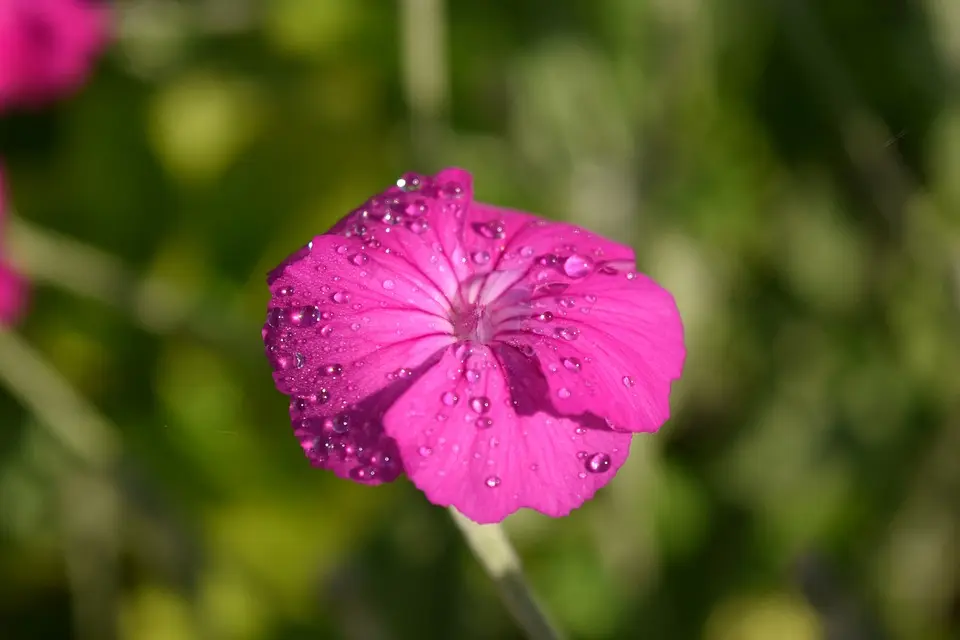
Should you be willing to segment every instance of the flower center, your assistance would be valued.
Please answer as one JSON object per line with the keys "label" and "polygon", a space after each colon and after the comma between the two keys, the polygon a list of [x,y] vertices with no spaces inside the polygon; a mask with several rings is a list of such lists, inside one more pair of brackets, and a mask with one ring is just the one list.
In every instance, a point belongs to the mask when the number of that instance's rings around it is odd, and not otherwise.
{"label": "flower center", "polygon": [[455,338],[459,341],[469,340],[485,344],[491,342],[495,334],[493,323],[489,313],[484,305],[472,303],[466,303],[460,308],[455,308],[452,313],[451,322]]}

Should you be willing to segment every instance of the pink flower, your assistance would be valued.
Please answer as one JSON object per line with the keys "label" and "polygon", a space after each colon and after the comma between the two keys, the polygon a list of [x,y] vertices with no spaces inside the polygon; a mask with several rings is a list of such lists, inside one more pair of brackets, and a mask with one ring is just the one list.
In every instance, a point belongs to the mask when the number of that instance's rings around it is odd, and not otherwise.
{"label": "pink flower", "polygon": [[[25,305],[26,293],[25,281],[0,257],[0,327],[10,326],[19,320]],[[2,249],[5,232],[6,212],[4,182],[2,172],[0,170],[0,251]]]}
{"label": "pink flower", "polygon": [[33,107],[75,90],[83,84],[94,59],[105,43],[108,18],[107,4],[94,0],[0,0],[0,110],[12,107]]}
{"label": "pink flower", "polygon": [[685,354],[681,321],[671,294],[635,270],[633,250],[571,225],[546,221],[526,213],[473,202],[470,174],[449,168],[432,178],[408,174],[284,261],[268,278],[272,295],[263,336],[278,390],[291,397],[290,412],[295,432],[311,464],[366,484],[391,481],[404,471],[435,505],[452,506],[478,523],[497,522],[523,506],[554,516],[567,515],[608,482],[626,459],[634,432],[655,432],[669,417],[670,382],[680,377]]}

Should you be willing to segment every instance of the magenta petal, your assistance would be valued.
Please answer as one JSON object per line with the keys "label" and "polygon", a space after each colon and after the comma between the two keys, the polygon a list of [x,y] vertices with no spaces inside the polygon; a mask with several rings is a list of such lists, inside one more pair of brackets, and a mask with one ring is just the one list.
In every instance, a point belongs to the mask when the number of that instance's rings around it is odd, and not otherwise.
{"label": "magenta petal", "polygon": [[502,323],[499,338],[536,356],[546,377],[551,401],[559,412],[566,415],[578,415],[587,411],[601,416],[617,429],[640,432],[655,432],[669,417],[669,398],[672,382],[680,377],[685,357],[682,323],[672,296],[648,277],[629,271],[625,273],[594,273],[564,287],[545,287],[534,293],[530,308],[515,307],[512,313],[515,320]]}
{"label": "magenta petal", "polygon": [[421,376],[393,405],[384,418],[386,433],[396,440],[406,471],[416,486],[436,505],[453,506],[478,523],[498,522],[523,506],[551,516],[564,516],[587,500],[613,477],[628,455],[631,434],[611,431],[597,419],[583,423],[548,413],[534,403],[544,397],[542,375],[518,352],[507,347],[495,351],[480,345],[448,347],[439,363]]}
{"label": "magenta petal", "polygon": [[410,385],[421,366],[454,340],[448,335],[449,323],[439,313],[439,294],[434,286],[401,257],[381,252],[367,252],[359,239],[319,235],[308,250],[273,275],[272,297],[263,332],[268,359],[275,371],[274,376],[278,389],[291,397],[290,413],[298,439],[313,464],[335,471],[340,476],[370,483],[393,480],[401,469],[391,442],[382,434],[381,415],[392,399]]}

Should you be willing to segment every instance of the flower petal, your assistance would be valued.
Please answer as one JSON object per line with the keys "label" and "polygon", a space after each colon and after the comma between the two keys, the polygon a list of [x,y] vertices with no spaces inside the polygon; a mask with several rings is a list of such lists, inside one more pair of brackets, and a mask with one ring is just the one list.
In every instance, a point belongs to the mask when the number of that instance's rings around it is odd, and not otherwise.
{"label": "flower petal", "polygon": [[482,275],[489,274],[478,287],[477,298],[486,301],[493,300],[513,285],[524,280],[542,285],[559,280],[564,282],[581,278],[598,269],[633,267],[634,255],[631,249],[571,224],[550,221],[522,212],[473,202],[468,210],[467,225],[463,235],[464,251],[474,272]]}
{"label": "flower petal", "polygon": [[339,221],[328,233],[361,240],[369,252],[381,252],[403,257],[433,283],[436,289],[452,302],[459,294],[461,283],[472,274],[461,243],[467,213],[472,201],[472,181],[469,172],[454,168],[442,171],[433,177],[408,173],[394,186],[373,197]]}
{"label": "flower petal", "polygon": [[554,517],[565,515],[588,499],[613,477],[627,457],[632,434],[611,431],[598,418],[581,423],[550,413],[550,402],[544,402],[546,382],[534,363],[512,347],[464,344],[446,349],[441,360],[421,376],[398,398],[383,419],[386,433],[396,441],[406,472],[417,487],[435,504],[454,507],[478,523],[498,522],[521,507],[528,507]]}
{"label": "flower petal", "polygon": [[519,304],[500,311],[498,338],[537,358],[548,383],[550,399],[558,412],[565,415],[577,415],[587,412],[603,417],[619,430],[654,432],[669,418],[669,395],[672,381],[680,377],[685,357],[682,323],[672,295],[648,277],[631,271],[624,273],[612,271],[607,273],[595,271],[572,282],[555,281],[545,285],[526,283],[534,292],[529,305]]}
{"label": "flower petal", "polygon": [[262,335],[278,389],[291,397],[290,415],[298,438],[312,463],[358,481],[372,483],[393,480],[401,469],[392,442],[383,435],[381,416],[393,399],[409,386],[420,368],[452,341],[448,319],[442,314],[443,297],[415,266],[396,253],[368,251],[359,237],[321,236],[286,261],[271,274],[271,301]]}

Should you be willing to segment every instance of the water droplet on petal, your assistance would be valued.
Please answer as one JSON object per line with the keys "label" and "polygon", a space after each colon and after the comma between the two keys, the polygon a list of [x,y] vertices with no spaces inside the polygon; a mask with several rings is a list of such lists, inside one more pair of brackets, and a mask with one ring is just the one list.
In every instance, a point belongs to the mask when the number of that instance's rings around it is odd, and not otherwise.
{"label": "water droplet on petal", "polygon": [[398,179],[396,183],[399,188],[407,192],[411,192],[418,191],[422,185],[422,181],[420,176],[414,173],[407,173]]}
{"label": "water droplet on petal", "polygon": [[342,365],[334,363],[335,364],[328,364],[321,368],[322,375],[331,376],[338,376],[342,373],[343,369]]}
{"label": "water droplet on petal", "polygon": [[494,488],[498,487],[501,483],[501,479],[496,476],[489,476],[485,481],[486,486],[490,488]]}
{"label": "water droplet on petal", "polygon": [[553,320],[554,316],[552,312],[548,311],[545,311],[536,316],[539,321],[544,322],[548,322]]}
{"label": "water droplet on petal", "polygon": [[471,409],[475,412],[479,414],[485,413],[489,410],[490,406],[490,401],[488,397],[483,396],[471,398],[470,403]]}
{"label": "water droplet on petal", "polygon": [[420,235],[424,233],[429,229],[429,225],[427,221],[423,219],[418,218],[411,221],[408,227],[414,234]]}
{"label": "water droplet on petal", "polygon": [[552,254],[546,254],[537,259],[537,263],[542,266],[552,266],[558,263],[559,259],[556,255]]}
{"label": "water droplet on petal", "polygon": [[562,399],[568,399],[571,395],[571,394],[570,390],[564,387],[560,388],[557,392],[558,397]]}
{"label": "water droplet on petal", "polygon": [[633,386],[634,386],[635,382],[633,378],[629,376],[624,376],[622,379],[624,386],[629,388]]}
{"label": "water droplet on petal", "polygon": [[565,327],[557,330],[557,335],[563,339],[568,341],[572,341],[576,339],[579,335],[579,329],[576,327]]}
{"label": "water droplet on petal", "polygon": [[300,370],[305,365],[306,359],[302,353],[298,352],[295,355],[295,367]]}
{"label": "water droplet on petal", "polygon": [[587,302],[592,304],[596,302],[598,297],[592,294],[588,294],[584,296],[584,297],[586,301]]}
{"label": "water droplet on petal", "polygon": [[478,382],[481,376],[479,372],[473,369],[467,369],[464,375],[468,382],[472,384]]}
{"label": "water droplet on petal", "polygon": [[575,254],[568,257],[564,263],[563,268],[566,275],[572,278],[582,278],[589,274],[593,268],[593,262],[589,258]]}
{"label": "water droplet on petal", "polygon": [[421,446],[418,450],[419,455],[422,457],[429,457],[433,452],[432,448],[425,446]]}
{"label": "water droplet on petal", "polygon": [[471,257],[474,263],[478,265],[483,265],[489,263],[490,259],[490,254],[486,251],[479,251],[472,253]]}
{"label": "water droplet on petal", "polygon": [[267,323],[270,327],[277,328],[285,321],[286,315],[286,310],[281,308],[273,308],[268,311],[267,318]]}
{"label": "water droplet on petal", "polygon": [[382,285],[384,289],[390,290],[394,289],[395,285],[394,281],[389,279],[387,279],[383,281]]}
{"label": "water droplet on petal", "polygon": [[575,372],[579,372],[581,368],[581,361],[574,357],[566,357],[561,360],[564,367],[568,370]]}
{"label": "water droplet on petal", "polygon": [[493,420],[488,417],[480,417],[475,421],[475,425],[477,429],[487,429],[493,426]]}
{"label": "water droplet on petal", "polygon": [[320,335],[323,337],[329,337],[333,333],[333,329],[331,325],[324,325],[320,330]]}
{"label": "water droplet on petal", "polygon": [[455,199],[460,198],[463,194],[463,187],[458,183],[454,181],[450,181],[441,186],[439,190],[439,193],[441,197],[449,199]]}
{"label": "water droplet on petal", "polygon": [[339,414],[332,419],[332,429],[335,433],[342,434],[348,432],[350,425],[350,420],[348,415],[344,414]]}
{"label": "water droplet on petal", "polygon": [[525,258],[529,258],[529,257],[533,256],[534,252],[533,248],[529,246],[523,246],[520,251],[520,255]]}
{"label": "water droplet on petal", "polygon": [[589,456],[586,461],[586,470],[592,473],[601,473],[607,471],[610,467],[611,463],[611,459],[609,455],[605,453],[596,453]]}
{"label": "water droplet on petal", "polygon": [[350,329],[351,327],[351,330],[356,332],[357,331],[361,328],[361,325],[358,323],[352,323]]}
{"label": "water droplet on petal", "polygon": [[294,294],[295,290],[293,286],[284,286],[277,291],[280,296],[289,296]]}
{"label": "water droplet on petal", "polygon": [[330,399],[330,395],[329,391],[325,388],[321,388],[317,394],[317,400],[316,400],[318,404],[324,404],[328,403]]}
{"label": "water droplet on petal", "polygon": [[360,266],[366,265],[370,258],[364,253],[358,253],[349,258],[353,265]]}
{"label": "water droplet on petal", "polygon": [[451,391],[447,391],[442,394],[441,399],[444,405],[452,407],[456,405],[459,400],[459,396],[455,393]]}
{"label": "water droplet on petal", "polygon": [[344,304],[349,302],[350,298],[349,294],[344,291],[339,291],[332,294],[331,298],[334,303],[340,304]]}

